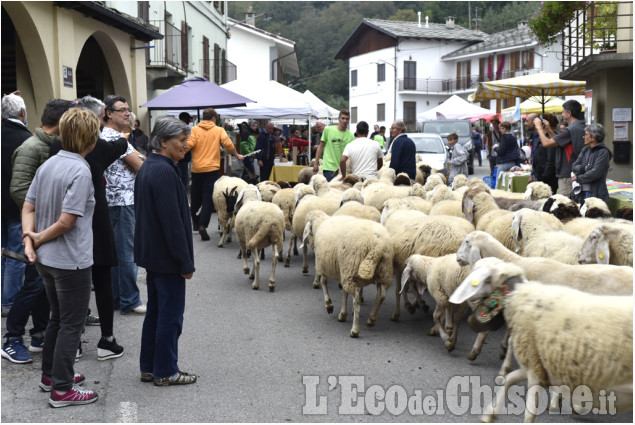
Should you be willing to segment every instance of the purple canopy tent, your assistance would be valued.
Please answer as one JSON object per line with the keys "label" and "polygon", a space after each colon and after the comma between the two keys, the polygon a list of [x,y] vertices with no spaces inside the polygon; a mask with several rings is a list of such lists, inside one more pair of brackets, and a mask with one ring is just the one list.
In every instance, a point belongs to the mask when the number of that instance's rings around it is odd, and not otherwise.
{"label": "purple canopy tent", "polygon": [[254,101],[250,99],[214,84],[203,78],[196,77],[186,80],[181,84],[154,98],[141,106],[148,108],[149,114],[152,110],[195,109],[199,115],[201,109],[210,108],[225,108],[243,106]]}

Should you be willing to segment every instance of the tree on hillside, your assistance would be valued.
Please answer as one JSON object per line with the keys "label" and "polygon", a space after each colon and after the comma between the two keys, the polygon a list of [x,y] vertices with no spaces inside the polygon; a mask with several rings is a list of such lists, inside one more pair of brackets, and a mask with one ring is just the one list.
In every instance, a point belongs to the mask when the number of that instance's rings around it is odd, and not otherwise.
{"label": "tree on hillside", "polygon": [[[501,7],[491,8],[482,16],[483,20],[479,24],[479,29],[489,34],[515,28],[520,20],[528,20],[540,6],[540,2],[509,2]],[[479,10],[479,16],[481,16],[480,9]]]}

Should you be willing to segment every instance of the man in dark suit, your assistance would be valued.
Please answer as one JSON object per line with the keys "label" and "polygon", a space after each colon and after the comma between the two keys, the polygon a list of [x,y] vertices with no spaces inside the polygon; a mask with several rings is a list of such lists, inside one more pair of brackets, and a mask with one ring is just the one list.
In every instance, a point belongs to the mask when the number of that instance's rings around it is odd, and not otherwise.
{"label": "man in dark suit", "polygon": [[395,169],[395,174],[406,173],[412,181],[416,179],[416,148],[414,143],[411,139],[407,137],[405,123],[402,121],[395,121],[390,128],[390,133],[392,141],[390,149],[391,153],[390,164],[390,168]]}

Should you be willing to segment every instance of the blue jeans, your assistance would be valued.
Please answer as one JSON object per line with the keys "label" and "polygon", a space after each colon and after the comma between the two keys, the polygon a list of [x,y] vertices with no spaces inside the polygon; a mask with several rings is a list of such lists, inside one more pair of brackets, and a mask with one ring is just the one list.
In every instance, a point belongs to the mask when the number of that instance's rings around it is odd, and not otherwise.
{"label": "blue jeans", "polygon": [[506,162],[508,163],[497,164],[499,174],[501,172],[505,172],[509,171],[512,167],[517,166],[517,163],[515,162]]}
{"label": "blue jeans", "polygon": [[323,170],[323,174],[327,181],[329,182],[332,180],[335,173],[335,171],[331,171]]}
{"label": "blue jeans", "polygon": [[91,294],[91,268],[76,270],[65,270],[46,266],[38,263],[37,267],[42,277],[51,308],[51,317],[46,330],[45,341],[42,356],[42,372],[52,378],[52,387],[58,391],[67,391],[73,387],[75,357],[85,323]]}
{"label": "blue jeans", "polygon": [[35,335],[42,336],[46,330],[49,318],[50,310],[49,304],[43,282],[34,264],[25,266],[25,279],[22,287],[16,296],[6,321],[6,326],[7,332],[4,337],[10,338],[23,336],[25,332],[25,327],[31,314],[34,327],[30,331],[31,336]]}
{"label": "blue jeans", "polygon": [[[1,269],[2,277],[2,294],[1,299],[2,307],[8,308],[12,305],[15,298],[23,283],[26,264],[20,262],[9,258],[2,257]],[[2,218],[2,226],[1,245],[13,251],[23,253],[22,240],[22,234],[21,221],[14,219]]]}
{"label": "blue jeans", "polygon": [[137,266],[134,262],[134,244],[135,218],[134,205],[127,206],[117,206],[109,207],[109,211],[113,228],[118,261],[118,265],[112,268],[112,279],[113,301],[115,306],[119,306],[122,313],[128,313],[142,304],[140,298],[140,293],[137,283]]}
{"label": "blue jeans", "polygon": [[143,324],[140,357],[140,372],[151,372],[156,379],[171,376],[178,372],[178,339],[182,331],[186,289],[185,280],[181,275],[157,273],[147,270],[147,289],[148,293],[147,312]]}

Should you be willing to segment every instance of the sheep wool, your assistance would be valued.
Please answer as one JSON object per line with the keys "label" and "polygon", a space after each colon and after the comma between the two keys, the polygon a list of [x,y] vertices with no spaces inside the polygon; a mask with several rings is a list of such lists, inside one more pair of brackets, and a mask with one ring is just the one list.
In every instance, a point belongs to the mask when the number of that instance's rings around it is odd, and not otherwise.
{"label": "sheep wool", "polygon": [[245,181],[239,178],[223,175],[215,183],[213,189],[213,203],[218,215],[218,223],[222,231],[221,238],[217,245],[219,247],[223,247],[225,242],[231,242],[232,234],[232,230],[234,227],[234,222],[231,220],[234,215],[234,209],[238,194],[248,185]]}

